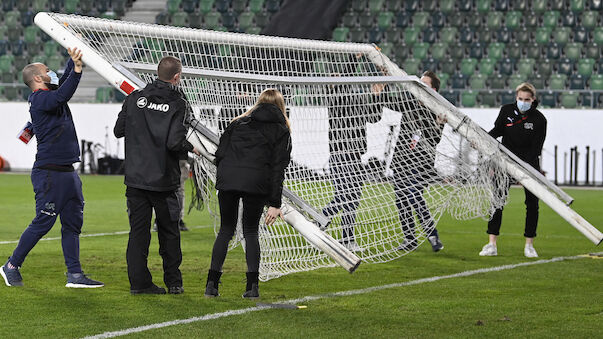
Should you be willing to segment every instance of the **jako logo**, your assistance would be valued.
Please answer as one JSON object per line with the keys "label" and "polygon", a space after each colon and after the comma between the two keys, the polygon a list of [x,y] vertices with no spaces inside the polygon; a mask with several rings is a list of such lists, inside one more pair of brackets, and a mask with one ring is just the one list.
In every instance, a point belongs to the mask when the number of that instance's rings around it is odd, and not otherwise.
{"label": "jako logo", "polygon": [[140,97],[137,101],[137,107],[139,108],[143,108],[147,105],[147,101],[146,97]]}
{"label": "jako logo", "polygon": [[167,112],[169,109],[169,105],[167,104],[163,104],[149,103],[149,104],[147,107],[147,108],[160,111]]}

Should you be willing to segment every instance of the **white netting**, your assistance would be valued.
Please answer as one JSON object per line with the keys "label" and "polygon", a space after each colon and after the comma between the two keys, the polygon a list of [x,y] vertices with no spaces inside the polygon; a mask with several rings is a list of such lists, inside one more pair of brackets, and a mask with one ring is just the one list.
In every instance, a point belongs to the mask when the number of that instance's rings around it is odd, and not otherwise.
{"label": "white netting", "polygon": [[[409,78],[377,81],[377,77],[404,74],[372,45],[338,43],[254,36],[104,20],[52,14],[55,21],[69,23],[64,26],[116,67],[126,67],[146,83],[152,81],[157,63],[164,55],[174,55],[182,60],[184,68],[181,86],[188,98],[197,119],[218,136],[233,118],[252,106],[262,90],[268,87],[278,88],[284,95],[291,123],[293,148],[292,161],[286,173],[285,187],[332,220],[325,232],[347,244],[352,237],[358,246],[356,253],[364,262],[375,263],[398,258],[413,250],[426,239],[445,212],[460,220],[489,216],[492,209],[504,205],[505,195],[494,188],[507,186],[509,179],[502,167],[497,149],[487,156],[478,152],[459,134],[441,120],[445,112],[435,112],[427,107],[427,100],[444,100]],[[334,261],[312,246],[288,225],[279,221],[273,226],[260,225],[261,279],[265,280],[290,273],[335,265]],[[199,184],[205,191],[208,207],[219,228],[217,203],[213,183],[204,184],[205,177],[215,177],[215,166],[199,157],[196,166]],[[481,133],[475,125],[466,123],[461,127]],[[404,239],[417,239],[402,250]],[[238,233],[233,246],[242,240],[242,233]],[[302,211],[311,221],[313,214]]]}

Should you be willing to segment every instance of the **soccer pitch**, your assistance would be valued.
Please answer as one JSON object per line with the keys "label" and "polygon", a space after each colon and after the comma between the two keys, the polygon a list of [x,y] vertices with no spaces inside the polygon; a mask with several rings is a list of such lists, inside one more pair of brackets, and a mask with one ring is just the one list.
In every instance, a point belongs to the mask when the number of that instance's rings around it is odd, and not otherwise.
{"label": "soccer pitch", "polygon": [[[65,288],[65,270],[60,243],[60,226],[59,222],[28,256],[21,271],[25,284],[24,288],[0,287],[0,313],[3,317],[1,338],[46,337],[82,337],[129,329],[150,325],[147,330],[130,334],[129,337],[359,337],[448,337],[461,338],[539,337],[594,338],[601,335],[603,328],[603,260],[574,256],[603,250],[593,244],[542,203],[536,246],[540,259],[528,259],[523,256],[524,195],[521,189],[513,188],[505,212],[498,247],[499,257],[480,257],[476,254],[487,241],[485,220],[457,221],[444,215],[437,227],[446,249],[435,254],[426,242],[413,253],[385,264],[362,264],[353,275],[340,268],[330,268],[292,274],[260,284],[261,303],[275,303],[296,300],[306,309],[274,309],[256,308],[256,303],[242,299],[246,267],[243,253],[240,247],[228,253],[218,299],[207,299],[202,296],[214,238],[212,221],[206,211],[194,211],[184,218],[192,231],[182,233],[184,295],[130,296],[125,257],[129,228],[126,213],[123,176],[82,176],[84,196],[86,201],[83,232],[80,244],[83,270],[107,284],[104,288],[90,290]],[[0,256],[7,257],[11,254],[21,233],[34,216],[34,198],[29,176],[20,174],[0,174]],[[568,190],[576,200],[572,207],[599,229],[603,229],[603,190]],[[154,233],[148,263],[156,283],[162,286],[162,273],[157,241]],[[175,320],[187,320],[170,324],[156,325]],[[533,263],[525,266],[513,266],[521,263]],[[191,191],[187,184],[187,199]]]}

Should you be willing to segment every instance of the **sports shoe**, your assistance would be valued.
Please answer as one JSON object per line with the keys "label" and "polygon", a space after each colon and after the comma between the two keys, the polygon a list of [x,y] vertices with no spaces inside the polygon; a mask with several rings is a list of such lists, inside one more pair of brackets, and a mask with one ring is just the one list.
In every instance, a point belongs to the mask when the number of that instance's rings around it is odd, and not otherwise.
{"label": "sports shoe", "polygon": [[496,245],[492,244],[493,243],[489,243],[485,245],[479,253],[480,256],[497,256],[497,249]]}
{"label": "sports shoe", "polygon": [[428,240],[430,243],[434,252],[437,252],[443,249],[444,249],[444,247],[438,236],[430,236],[429,235]]}
{"label": "sports shoe", "polygon": [[180,219],[178,223],[179,227],[179,230],[182,231],[189,231],[189,230],[186,226],[186,225],[182,219]]}
{"label": "sports shoe", "polygon": [[344,242],[342,245],[352,252],[362,252],[366,250],[366,249],[358,245],[355,241],[356,240],[350,240],[352,241]]}
{"label": "sports shoe", "polygon": [[259,288],[258,283],[253,283],[250,290],[246,291],[242,296],[243,298],[248,299],[256,299],[260,297],[259,292]]}
{"label": "sports shoe", "polygon": [[526,244],[524,249],[524,253],[525,257],[532,258],[537,258],[538,256],[538,255],[532,244]]}
{"label": "sports shoe", "polygon": [[185,291],[184,290],[182,286],[172,286],[168,288],[168,293],[171,294],[181,294]]}
{"label": "sports shoe", "polygon": [[67,277],[67,283],[64,287],[73,288],[95,288],[102,287],[105,285],[101,282],[89,278],[82,272],[80,273],[66,273]]}
{"label": "sports shoe", "polygon": [[166,294],[166,290],[162,287],[160,287],[154,284],[153,284],[149,287],[144,289],[134,290],[131,289],[130,292],[132,295],[145,294]]}
{"label": "sports shoe", "polygon": [[6,285],[9,286],[23,286],[22,276],[21,275],[18,267],[11,269],[8,266],[8,260],[0,269],[0,274],[4,279]]}
{"label": "sports shoe", "polygon": [[399,246],[397,248],[398,251],[408,251],[406,252],[412,251],[417,248],[418,244],[416,240],[417,239],[411,239],[405,238],[402,244]]}

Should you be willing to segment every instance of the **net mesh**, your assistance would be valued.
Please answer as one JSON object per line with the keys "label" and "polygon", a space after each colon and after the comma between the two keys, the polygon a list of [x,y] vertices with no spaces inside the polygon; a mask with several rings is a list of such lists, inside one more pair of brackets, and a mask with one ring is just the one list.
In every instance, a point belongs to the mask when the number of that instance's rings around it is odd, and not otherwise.
{"label": "net mesh", "polygon": [[[371,45],[311,41],[206,31],[52,14],[55,19],[113,65],[124,65],[146,83],[156,78],[153,70],[163,56],[174,55],[182,60],[184,69],[181,86],[191,104],[195,118],[219,136],[232,119],[253,106],[261,91],[269,87],[276,88],[284,95],[290,120],[293,147],[292,160],[286,171],[285,186],[330,220],[324,231],[340,241],[367,263],[377,263],[396,259],[412,251],[430,235],[444,213],[460,220],[489,216],[494,209],[505,204],[505,192],[496,188],[506,186],[509,180],[496,153],[486,155],[479,152],[446,123],[441,112],[433,112],[415,93],[429,91],[414,80],[374,83],[366,79],[394,74],[397,67]],[[260,225],[261,262],[260,279],[265,280],[291,273],[336,265],[333,260],[311,245],[289,225],[279,220],[273,226]],[[204,192],[208,209],[214,217],[216,233],[219,228],[219,211],[213,181],[216,166],[199,156],[195,165],[197,187]],[[242,232],[238,231],[231,248],[243,241]],[[282,77],[302,77],[316,81],[296,81]],[[224,76],[204,76],[208,71],[218,72]],[[312,220],[311,214],[301,209],[308,219]]]}

